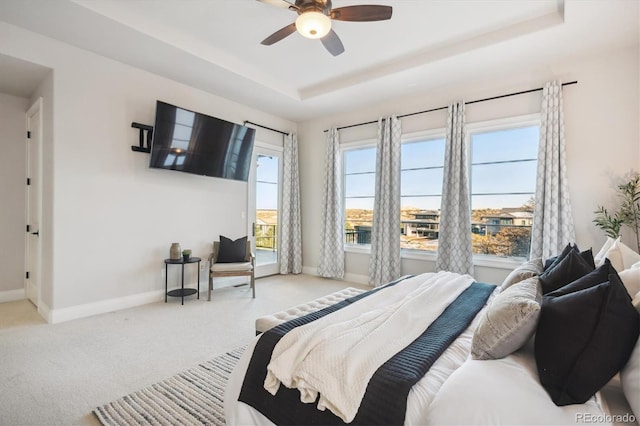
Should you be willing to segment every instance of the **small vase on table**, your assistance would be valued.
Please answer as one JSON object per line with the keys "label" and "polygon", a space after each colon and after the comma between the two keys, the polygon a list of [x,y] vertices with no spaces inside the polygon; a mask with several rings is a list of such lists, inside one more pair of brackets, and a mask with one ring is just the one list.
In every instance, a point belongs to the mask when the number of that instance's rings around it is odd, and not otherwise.
{"label": "small vase on table", "polygon": [[179,243],[172,243],[170,249],[170,259],[175,260],[179,260],[181,256],[181,251],[182,253],[181,247]]}

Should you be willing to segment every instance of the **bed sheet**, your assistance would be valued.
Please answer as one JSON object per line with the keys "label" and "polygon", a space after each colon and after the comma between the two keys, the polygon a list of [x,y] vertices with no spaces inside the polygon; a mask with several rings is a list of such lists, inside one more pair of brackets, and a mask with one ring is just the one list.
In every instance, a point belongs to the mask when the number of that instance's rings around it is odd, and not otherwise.
{"label": "bed sheet", "polygon": [[470,358],[457,370],[452,374],[434,399],[428,411],[424,424],[429,425],[564,425],[589,424],[600,425],[614,423],[599,393],[583,404],[576,404],[559,407],[555,405],[539,381],[533,351],[533,345],[531,341],[522,349],[504,358],[496,360],[475,360]]}

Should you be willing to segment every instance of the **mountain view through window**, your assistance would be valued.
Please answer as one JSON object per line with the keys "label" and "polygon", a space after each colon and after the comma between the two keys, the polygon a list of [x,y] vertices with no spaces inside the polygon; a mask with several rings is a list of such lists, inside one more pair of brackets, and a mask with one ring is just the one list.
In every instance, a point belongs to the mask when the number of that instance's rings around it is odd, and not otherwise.
{"label": "mountain view through window", "polygon": [[[474,253],[504,257],[526,257],[529,251],[533,216],[539,131],[537,124],[514,127],[468,131],[470,150],[469,157],[472,217],[469,225]],[[438,137],[415,141],[407,141],[402,144],[401,159],[401,248],[418,250],[435,251],[438,245],[444,163],[445,137]],[[375,187],[375,145],[343,150],[345,225],[345,243],[351,245],[370,245]]]}

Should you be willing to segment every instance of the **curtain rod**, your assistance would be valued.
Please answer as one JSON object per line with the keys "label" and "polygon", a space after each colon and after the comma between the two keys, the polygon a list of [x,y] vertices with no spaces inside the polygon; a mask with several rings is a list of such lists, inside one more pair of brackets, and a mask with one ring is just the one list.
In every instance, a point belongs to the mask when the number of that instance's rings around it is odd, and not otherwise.
{"label": "curtain rod", "polygon": [[[488,101],[507,97],[530,93],[543,90],[544,87],[532,89],[487,98],[470,101],[465,103],[466,105]],[[421,114],[447,109],[448,105],[443,107],[441,107],[400,115],[399,114],[398,118],[402,118],[411,116]],[[365,122],[339,127],[338,126],[337,130],[341,130],[349,128],[361,126],[363,125],[374,124],[378,122],[378,120],[371,121]],[[572,85],[578,83],[578,81],[570,81],[572,82],[563,83],[562,86]],[[324,130],[324,132],[328,132],[328,130]]]}
{"label": "curtain rod", "polygon": [[261,128],[285,135],[288,135],[289,133],[275,129],[262,125],[246,120],[244,122],[245,126],[246,124],[250,124]]}

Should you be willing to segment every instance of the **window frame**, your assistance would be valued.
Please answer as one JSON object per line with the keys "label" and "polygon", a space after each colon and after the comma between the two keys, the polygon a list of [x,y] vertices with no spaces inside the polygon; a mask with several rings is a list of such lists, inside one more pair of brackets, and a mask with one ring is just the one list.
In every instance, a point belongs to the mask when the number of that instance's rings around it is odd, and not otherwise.
{"label": "window frame", "polygon": [[[467,144],[468,172],[471,180],[472,157],[471,136],[476,133],[506,130],[516,128],[541,125],[540,112],[522,115],[465,123],[465,136]],[[522,258],[504,258],[496,256],[479,254],[473,254],[473,266],[487,267],[511,270],[522,262]],[[346,188],[344,152],[350,150],[369,147],[376,147],[377,139],[364,139],[340,143],[340,152],[342,163],[342,211],[346,213]],[[418,142],[431,139],[446,138],[446,128],[438,128],[402,134],[401,143]],[[401,258],[406,259],[426,261],[436,261],[436,251],[401,248]],[[371,244],[362,245],[344,243],[344,253],[371,254]],[[346,217],[343,213],[343,229]],[[470,192],[472,189],[472,182],[470,182]]]}

